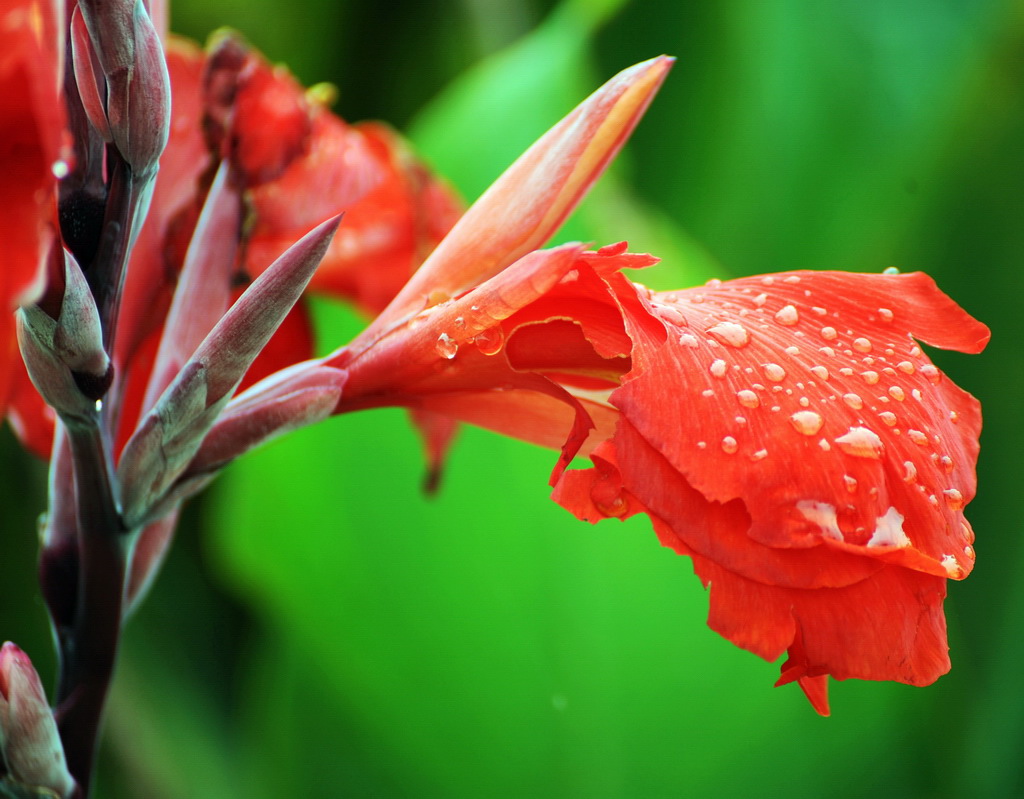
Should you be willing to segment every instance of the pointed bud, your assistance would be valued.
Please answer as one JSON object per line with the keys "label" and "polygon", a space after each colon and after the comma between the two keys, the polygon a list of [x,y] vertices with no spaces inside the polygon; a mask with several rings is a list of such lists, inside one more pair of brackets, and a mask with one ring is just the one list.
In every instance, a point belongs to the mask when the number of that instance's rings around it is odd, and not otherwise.
{"label": "pointed bud", "polygon": [[675,61],[664,55],[636,65],[616,75],[582,103],[527,150],[466,212],[384,312],[360,338],[371,341],[379,332],[414,309],[418,312],[429,295],[453,297],[487,279],[528,253],[544,244],[557,230],[628,139]]}
{"label": "pointed bud", "polygon": [[201,343],[143,420],[125,447],[117,469],[122,487],[123,514],[128,527],[134,527],[149,517],[149,512],[183,472],[252,363],[300,297],[330,243],[340,221],[340,216],[324,222],[290,248],[250,285]]}
{"label": "pointed bud", "polygon": [[22,308],[17,313],[19,343],[29,375],[40,394],[63,418],[88,418],[94,410],[96,401],[107,391],[112,374],[110,361],[102,345],[102,333],[97,307],[85,278],[73,256],[65,252],[64,265],[65,287],[58,318],[54,319],[38,306]]}
{"label": "pointed bud", "polygon": [[77,786],[67,768],[63,749],[55,721],[38,676],[28,657],[13,643],[7,642],[0,649],[0,738],[8,775],[0,787],[19,790],[24,795],[44,795],[44,790],[54,793],[59,797],[69,797]]}
{"label": "pointed bud", "polygon": [[[168,140],[170,117],[170,83],[161,41],[142,0],[83,0],[79,4],[92,47],[106,81],[106,132],[135,175],[141,177],[155,172],[159,158]],[[87,83],[96,84],[95,78],[85,74],[85,65],[91,62],[92,53],[81,53],[85,41],[72,27],[76,73],[79,77],[81,94],[87,111],[97,129],[104,133],[102,125],[94,119],[97,110],[88,103],[92,92]]]}

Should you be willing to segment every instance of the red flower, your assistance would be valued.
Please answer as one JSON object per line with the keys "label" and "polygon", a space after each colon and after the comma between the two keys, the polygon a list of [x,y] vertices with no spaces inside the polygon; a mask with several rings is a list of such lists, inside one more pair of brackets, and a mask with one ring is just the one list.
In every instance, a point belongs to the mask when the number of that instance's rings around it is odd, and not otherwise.
{"label": "red flower", "polygon": [[46,0],[15,0],[5,5],[0,26],[0,176],[0,202],[4,209],[4,226],[0,241],[0,305],[0,414],[6,409],[11,389],[10,380],[19,360],[14,332],[13,308],[36,301],[42,291],[46,260],[55,241],[57,230],[55,187],[56,175],[68,167],[61,161],[65,132],[65,113],[61,95],[63,43],[63,4]]}
{"label": "red flower", "polygon": [[[949,668],[942,607],[946,578],[963,579],[973,566],[973,534],[962,512],[975,493],[979,403],[942,376],[914,340],[975,353],[987,343],[988,331],[941,293],[927,276],[804,272],[745,279],[667,294],[651,294],[625,280],[618,270],[651,262],[613,247],[592,254],[569,246],[527,255],[490,280],[446,303],[429,308],[359,352],[342,350],[327,362],[348,372],[339,411],[396,404],[449,416],[563,450],[553,476],[555,500],[586,521],[648,513],[663,544],[693,558],[696,573],[711,590],[710,626],[735,643],[772,661],[788,649],[780,683],[797,680],[819,712],[828,714],[826,678],[890,679],[917,685],[930,683]],[[562,472],[575,454],[590,454],[594,469]]]}
{"label": "red flower", "polygon": [[[826,675],[926,684],[948,669],[942,602],[946,578],[963,579],[973,564],[972,534],[961,510],[973,496],[980,415],[976,401],[942,376],[914,340],[969,352],[982,350],[988,330],[963,312],[923,274],[791,273],[739,280],[659,295],[625,280],[619,269],[649,265],[654,258],[626,253],[624,243],[589,253],[576,244],[530,253],[558,222],[574,183],[544,158],[572,166],[602,135],[592,132],[615,119],[627,131],[664,75],[668,63],[657,61],[633,68],[596,96],[534,147],[472,208],[394,301],[355,342],[308,368],[343,370],[345,383],[335,413],[391,404],[470,423],[563,450],[552,477],[557,501],[588,521],[648,512],[663,543],[693,558],[698,575],[711,589],[710,625],[734,642],[770,660],[789,651],[780,682],[798,681],[820,713],[828,713]],[[564,471],[576,454],[590,455],[594,469]],[[216,463],[224,451],[211,446],[193,465]]]}

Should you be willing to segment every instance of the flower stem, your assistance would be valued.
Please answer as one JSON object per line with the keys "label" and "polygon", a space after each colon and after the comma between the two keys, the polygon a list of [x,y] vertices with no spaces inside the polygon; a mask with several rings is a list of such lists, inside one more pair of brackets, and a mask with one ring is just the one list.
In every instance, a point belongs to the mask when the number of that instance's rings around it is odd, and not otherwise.
{"label": "flower stem", "polygon": [[83,799],[87,796],[103,709],[115,665],[122,621],[122,608],[128,538],[119,512],[109,451],[99,426],[98,415],[93,424],[68,426],[68,433],[73,457],[79,548],[78,594],[72,625],[58,632],[60,653],[56,717],[69,769],[81,787]]}

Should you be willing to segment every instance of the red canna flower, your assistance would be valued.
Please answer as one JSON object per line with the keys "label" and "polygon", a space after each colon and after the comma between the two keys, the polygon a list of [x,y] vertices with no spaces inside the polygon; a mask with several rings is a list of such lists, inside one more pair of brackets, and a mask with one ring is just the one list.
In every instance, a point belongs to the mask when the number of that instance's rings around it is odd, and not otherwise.
{"label": "red canna flower", "polygon": [[17,306],[36,302],[42,290],[46,261],[56,240],[57,224],[55,192],[57,177],[68,168],[64,161],[65,113],[60,91],[63,78],[63,3],[46,0],[15,0],[5,5],[0,18],[0,176],[0,200],[4,209],[5,223],[0,242],[0,304],[4,305],[0,314],[0,413],[4,413],[13,390],[11,382],[19,361],[11,312]]}
{"label": "red canna flower", "polygon": [[[929,684],[949,667],[941,603],[947,578],[962,579],[973,565],[973,537],[962,510],[973,496],[980,416],[977,402],[942,376],[916,342],[976,353],[987,343],[988,330],[961,310],[923,274],[787,273],[656,295],[626,279],[619,270],[653,264],[651,256],[627,254],[625,243],[590,252],[576,244],[535,252],[595,174],[580,168],[590,153],[626,136],[671,63],[661,58],[624,72],[526,153],[463,218],[388,308],[353,343],[280,379],[255,386],[246,397],[250,409],[329,368],[345,374],[335,413],[393,404],[436,418],[468,422],[562,450],[552,476],[555,500],[587,521],[648,513],[662,542],[693,559],[698,576],[711,588],[710,625],[730,640],[772,661],[788,650],[780,683],[798,681],[819,713],[827,713],[827,675]],[[238,424],[215,427],[189,471],[214,468],[248,445]],[[575,455],[589,455],[595,468],[565,471]]]}

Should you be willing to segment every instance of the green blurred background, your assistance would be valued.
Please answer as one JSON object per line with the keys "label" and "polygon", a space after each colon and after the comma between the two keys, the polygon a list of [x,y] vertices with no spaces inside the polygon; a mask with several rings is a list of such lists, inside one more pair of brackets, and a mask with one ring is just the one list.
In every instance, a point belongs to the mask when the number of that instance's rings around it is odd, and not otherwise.
{"label": "green blurred background", "polygon": [[[706,598],[687,561],[659,547],[646,521],[581,525],[547,499],[552,454],[475,430],[465,430],[453,451],[440,496],[423,498],[420,445],[400,412],[374,412],[330,421],[246,458],[188,509],[166,571],[128,631],[107,725],[99,797],[176,798],[326,796],[405,797],[1007,797],[1024,795],[1024,552],[1017,506],[1022,460],[1022,312],[1024,80],[1024,4],[1005,0],[563,0],[425,0],[384,3],[331,0],[179,0],[172,8],[173,29],[202,40],[216,26],[231,25],[308,84],[328,80],[339,88],[338,112],[348,119],[383,118],[405,131],[422,153],[471,200],[529,143],[605,78],[633,62],[664,52],[680,59],[632,144],[558,240],[619,241],[665,257],[649,280],[663,289],[723,277],[797,268],[924,270],[995,333],[985,355],[934,354],[947,373],[983,400],[986,418],[978,498],[967,511],[978,533],[978,568],[946,601],[953,671],[928,689],[860,682],[832,683],[833,717],[817,718],[796,687],[772,688],[778,670],[706,629]],[[6,430],[0,440],[5,528],[0,631],[26,648],[45,673],[53,673],[47,624],[34,584],[34,518],[43,506],[44,468],[19,454]],[[344,308],[317,306],[326,347],[338,343],[361,323]]]}

